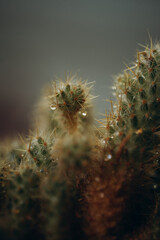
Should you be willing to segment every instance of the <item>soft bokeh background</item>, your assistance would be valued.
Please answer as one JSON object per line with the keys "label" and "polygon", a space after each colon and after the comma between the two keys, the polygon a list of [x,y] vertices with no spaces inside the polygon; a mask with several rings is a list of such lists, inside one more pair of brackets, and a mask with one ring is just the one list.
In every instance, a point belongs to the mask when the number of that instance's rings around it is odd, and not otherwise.
{"label": "soft bokeh background", "polygon": [[0,136],[12,135],[17,132],[24,132],[29,126],[29,117],[34,105],[41,94],[41,90],[44,85],[54,79],[55,75],[63,77],[66,71],[78,72],[85,79],[92,81],[96,81],[94,94],[99,95],[95,102],[97,117],[99,112],[104,112],[106,104],[105,99],[110,98],[113,76],[119,73],[125,68],[124,63],[129,63],[133,61],[139,43],[145,44],[149,42],[148,31],[154,40],[160,39],[160,0],[62,0],[0,0]]}

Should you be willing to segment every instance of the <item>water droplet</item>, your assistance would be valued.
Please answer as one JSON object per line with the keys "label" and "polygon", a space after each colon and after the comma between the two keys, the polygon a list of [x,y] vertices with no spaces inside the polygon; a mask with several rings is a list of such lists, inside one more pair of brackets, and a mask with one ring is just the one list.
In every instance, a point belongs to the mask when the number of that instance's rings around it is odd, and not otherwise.
{"label": "water droplet", "polygon": [[102,192],[99,194],[100,198],[104,198],[104,193]]}
{"label": "water droplet", "polygon": [[104,145],[106,144],[104,143],[106,143],[104,139],[101,139],[101,144]]}
{"label": "water droplet", "polygon": [[50,106],[51,110],[54,110],[52,111],[56,110],[56,109],[55,105],[52,105]]}
{"label": "water droplet", "polygon": [[109,153],[107,156],[108,159],[111,159],[112,157],[111,153],[110,155]]}
{"label": "water droplet", "polygon": [[100,181],[99,177],[96,177],[95,180],[96,182],[100,182]]}
{"label": "water droplet", "polygon": [[156,183],[154,186],[153,184],[153,188],[156,189],[158,189],[156,188],[158,187]]}
{"label": "water droplet", "polygon": [[105,157],[104,161],[107,161],[111,159],[113,157],[111,156],[113,155],[109,154]]}
{"label": "water droplet", "polygon": [[87,116],[87,112],[82,112],[82,114],[84,117]]}
{"label": "water droplet", "polygon": [[116,87],[114,86],[112,86],[112,90],[116,90]]}

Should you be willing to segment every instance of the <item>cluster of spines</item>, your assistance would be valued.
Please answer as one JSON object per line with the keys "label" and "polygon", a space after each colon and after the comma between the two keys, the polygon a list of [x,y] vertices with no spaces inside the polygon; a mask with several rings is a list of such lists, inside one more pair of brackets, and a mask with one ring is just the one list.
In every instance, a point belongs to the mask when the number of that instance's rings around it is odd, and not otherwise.
{"label": "cluster of spines", "polygon": [[7,196],[6,201],[6,211],[9,217],[8,216],[9,231],[12,236],[11,239],[19,239],[17,240],[32,238],[30,239],[34,239],[41,236],[41,234],[37,226],[40,226],[40,213],[41,205],[40,198],[41,196],[39,192],[40,186],[40,174],[36,173],[32,168],[26,166],[22,167],[14,171],[12,169],[8,177],[8,181],[6,185]]}
{"label": "cluster of spines", "polygon": [[76,88],[75,86],[71,88],[70,84],[67,84],[64,90],[60,90],[60,91],[56,96],[56,105],[61,111],[66,112],[66,111],[70,113],[68,114],[73,114],[75,111],[75,113],[79,111],[83,105],[85,101],[85,98],[84,91],[80,85],[79,84]]}
{"label": "cluster of spines", "polygon": [[51,143],[47,143],[41,136],[39,136],[35,139],[30,141],[28,150],[29,154],[29,155],[34,162],[36,163],[37,167],[46,168],[46,169],[56,164],[54,160],[51,155]]}
{"label": "cluster of spines", "polygon": [[117,111],[112,111],[109,117],[106,117],[107,123],[106,127],[106,131],[107,135],[105,139],[108,144],[112,147],[120,144],[124,138],[128,138],[129,143],[127,144],[126,148],[130,153],[131,158],[136,158],[139,154],[139,159],[146,159],[147,153],[149,157],[149,151],[158,144],[159,139],[155,133],[159,131],[160,105],[160,79],[159,81],[160,73],[160,59],[159,46],[155,46],[155,48],[151,47],[151,50],[147,47],[144,51],[137,54],[138,57],[134,67],[129,68],[122,74],[117,78],[116,83],[114,88],[116,89],[115,94],[118,99],[118,104],[114,105]]}
{"label": "cluster of spines", "polygon": [[59,123],[62,122],[63,128],[62,126],[63,130],[65,128],[72,132],[77,128],[79,119],[84,120],[84,116],[87,120],[89,113],[90,112],[87,112],[90,107],[90,101],[92,97],[90,93],[90,88],[91,90],[92,86],[89,87],[87,82],[86,81],[82,81],[75,76],[70,76],[66,78],[65,82],[61,81],[63,82],[58,83],[58,90],[55,82],[53,88],[50,92],[48,97],[50,105],[50,109],[56,112],[55,118]]}

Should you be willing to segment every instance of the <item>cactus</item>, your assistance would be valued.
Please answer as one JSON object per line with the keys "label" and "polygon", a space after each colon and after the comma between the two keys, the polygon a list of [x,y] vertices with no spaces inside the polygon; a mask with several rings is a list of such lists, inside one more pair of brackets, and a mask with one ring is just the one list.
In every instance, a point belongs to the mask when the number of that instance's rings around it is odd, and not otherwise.
{"label": "cactus", "polygon": [[[89,111],[91,102],[89,101],[93,98],[90,94],[90,90],[92,86],[88,87],[87,81],[83,81],[75,76],[68,76],[65,81],[66,82],[59,82],[58,85],[58,90],[55,82],[53,88],[54,89],[50,89],[48,99],[49,97],[50,106],[51,110],[56,111],[55,119],[63,124],[65,128],[69,131],[73,132],[78,127],[78,123],[80,120],[83,121],[83,117],[87,117],[84,119],[88,119]],[[77,78],[76,81],[75,83],[75,78]]]}
{"label": "cactus", "polygon": [[40,216],[39,218],[41,208],[40,201],[41,201],[39,191],[40,183],[40,177],[33,169],[28,167],[29,168],[20,169],[14,173],[11,173],[10,180],[8,184],[7,189],[8,196],[7,203],[8,213],[10,214],[11,228],[12,236],[16,239],[28,239],[28,238],[32,239],[41,238],[42,240],[42,235],[40,231],[41,225]]}
{"label": "cactus", "polygon": [[147,240],[160,238],[160,206],[160,173],[159,169],[160,161],[160,152],[159,148],[160,136],[160,44],[153,46],[151,42],[151,46],[138,53],[134,66],[129,67],[115,79],[114,89],[115,103],[110,99],[111,111],[106,113],[106,117],[98,122],[102,123],[98,128],[94,127],[94,121],[92,113],[92,99],[94,98],[91,94],[92,85],[82,80],[76,75],[68,75],[65,80],[54,82],[47,90],[44,97],[40,101],[35,111],[34,122],[31,136],[21,141],[1,144],[0,151],[0,233],[1,239],[12,240],[32,239],[53,240],[102,240],[106,239],[113,240]]}

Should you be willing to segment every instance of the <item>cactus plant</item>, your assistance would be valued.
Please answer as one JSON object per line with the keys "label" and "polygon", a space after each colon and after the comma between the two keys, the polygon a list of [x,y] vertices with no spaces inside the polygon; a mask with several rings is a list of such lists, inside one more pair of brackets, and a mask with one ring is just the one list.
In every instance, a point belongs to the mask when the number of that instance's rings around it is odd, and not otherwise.
{"label": "cactus plant", "polygon": [[102,124],[95,129],[92,112],[92,98],[91,91],[92,85],[82,80],[76,75],[68,75],[64,81],[54,82],[47,90],[44,96],[39,103],[35,112],[34,122],[31,136],[21,141],[17,141],[15,146],[14,141],[10,144],[2,144],[0,150],[0,238],[8,240],[36,239],[49,240],[105,240],[148,240],[153,239],[158,240],[160,236],[160,173],[159,169],[160,161],[160,152],[159,148],[160,138],[160,44],[152,45],[137,53],[137,58],[134,65],[128,68],[115,79],[113,88],[116,99],[115,103],[111,100],[111,111],[106,113],[106,117],[98,122]]}

